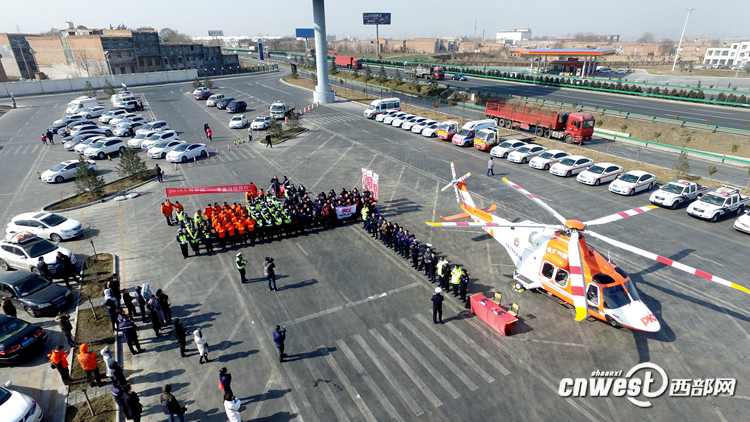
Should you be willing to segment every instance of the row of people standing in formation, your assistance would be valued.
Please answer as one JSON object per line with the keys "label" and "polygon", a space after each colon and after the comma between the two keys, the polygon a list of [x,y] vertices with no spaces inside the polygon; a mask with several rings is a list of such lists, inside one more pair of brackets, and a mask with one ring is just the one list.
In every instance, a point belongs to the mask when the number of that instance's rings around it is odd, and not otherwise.
{"label": "row of people standing in formation", "polygon": [[[370,192],[366,191],[361,195],[356,188],[349,192],[344,189],[337,195],[332,189],[327,195],[322,191],[313,201],[301,186],[298,191],[285,177],[285,184],[272,184],[269,191],[258,190],[252,182],[246,196],[247,201],[245,205],[225,203],[221,206],[216,202],[196,211],[192,217],[187,215],[182,205],[177,201],[173,204],[167,199],[161,208],[168,225],[179,224],[180,228],[176,236],[176,241],[180,246],[183,258],[188,258],[190,248],[195,255],[200,255],[202,247],[208,253],[213,252],[216,243],[223,249],[240,245],[253,244],[259,241],[270,240],[303,233],[316,227],[330,227],[343,221],[337,217],[336,207],[347,207],[354,206],[358,212],[364,204],[370,204],[374,201]],[[356,211],[353,216],[344,220],[350,220],[358,218]],[[172,213],[175,209],[176,215],[173,221]]]}
{"label": "row of people standing in formation", "polygon": [[469,279],[467,270],[458,265],[451,265],[447,257],[439,257],[430,243],[422,243],[417,239],[415,234],[396,223],[387,221],[374,206],[365,206],[361,212],[364,228],[374,238],[380,240],[383,244],[392,249],[402,257],[411,263],[412,267],[419,271],[424,271],[424,275],[428,278],[431,283],[437,283],[442,292],[452,290],[454,297],[460,297],[461,301],[466,302]]}

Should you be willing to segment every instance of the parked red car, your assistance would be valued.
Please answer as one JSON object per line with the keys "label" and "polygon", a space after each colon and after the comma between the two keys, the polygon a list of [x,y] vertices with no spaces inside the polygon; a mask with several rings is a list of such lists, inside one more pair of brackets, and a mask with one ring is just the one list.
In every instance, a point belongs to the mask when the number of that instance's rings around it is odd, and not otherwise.
{"label": "parked red car", "polygon": [[207,100],[212,94],[212,93],[208,88],[204,87],[199,87],[201,88],[197,88],[194,92],[194,96],[196,100]]}

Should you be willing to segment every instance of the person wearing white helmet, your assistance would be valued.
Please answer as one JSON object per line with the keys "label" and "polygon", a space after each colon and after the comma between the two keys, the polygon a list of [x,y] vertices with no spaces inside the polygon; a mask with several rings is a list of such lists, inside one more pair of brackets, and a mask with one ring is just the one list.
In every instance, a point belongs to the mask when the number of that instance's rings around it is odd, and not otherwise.
{"label": "person wearing white helmet", "polygon": [[433,303],[433,320],[434,324],[443,324],[442,317],[442,305],[444,298],[441,293],[442,289],[439,287],[435,287],[435,293],[431,299]]}

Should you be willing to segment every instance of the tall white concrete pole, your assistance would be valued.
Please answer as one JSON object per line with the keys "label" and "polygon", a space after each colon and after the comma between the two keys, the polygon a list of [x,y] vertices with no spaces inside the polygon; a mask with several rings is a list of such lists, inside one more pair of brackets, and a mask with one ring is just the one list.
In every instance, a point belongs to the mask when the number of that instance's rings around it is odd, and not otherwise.
{"label": "tall white concrete pole", "polygon": [[687,11],[687,15],[686,19],[678,46],[675,56],[675,59],[673,63],[672,71],[674,71],[676,66],[676,63],[678,59],[680,52],[681,46],[686,28],[688,21],[690,13],[695,9],[691,7],[685,10]]}
{"label": "tall white concrete pole", "polygon": [[317,76],[317,85],[314,92],[314,102],[325,104],[335,102],[335,95],[331,88],[329,83],[328,72],[327,49],[325,19],[325,13],[324,0],[313,0],[313,14],[315,37]]}

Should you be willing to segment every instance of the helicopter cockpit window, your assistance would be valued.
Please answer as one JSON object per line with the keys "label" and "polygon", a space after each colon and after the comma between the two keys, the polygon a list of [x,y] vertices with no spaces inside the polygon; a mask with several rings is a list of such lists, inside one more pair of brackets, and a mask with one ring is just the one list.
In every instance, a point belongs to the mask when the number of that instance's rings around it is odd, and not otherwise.
{"label": "helicopter cockpit window", "polygon": [[605,287],[601,290],[603,290],[604,302],[603,304],[605,309],[616,309],[628,305],[631,301],[622,284],[621,284],[610,287]]}
{"label": "helicopter cockpit window", "polygon": [[552,264],[548,262],[544,262],[541,272],[542,276],[548,279],[552,279],[555,268],[556,267]]}
{"label": "helicopter cockpit window", "polygon": [[559,268],[557,272],[555,275],[555,282],[562,287],[564,287],[567,285],[568,275],[569,275],[567,271],[560,269]]}
{"label": "helicopter cockpit window", "polygon": [[594,284],[590,284],[587,289],[586,297],[589,304],[589,305],[596,306],[598,307],[599,303],[599,290],[598,286]]}
{"label": "helicopter cockpit window", "polygon": [[634,300],[639,301],[641,300],[639,296],[632,280],[627,280],[624,284],[628,292],[632,298]]}
{"label": "helicopter cockpit window", "polygon": [[534,231],[532,232],[531,232],[528,239],[530,244],[533,244],[535,238],[538,233],[536,232],[538,231]]}

